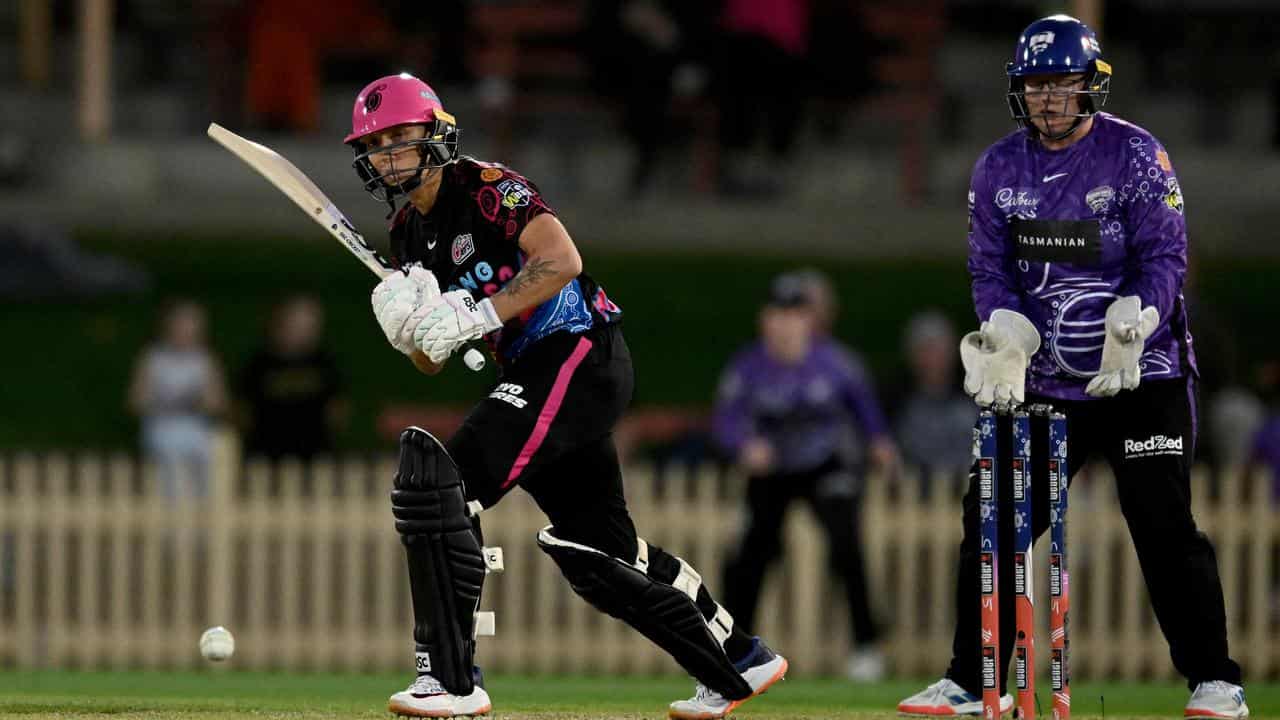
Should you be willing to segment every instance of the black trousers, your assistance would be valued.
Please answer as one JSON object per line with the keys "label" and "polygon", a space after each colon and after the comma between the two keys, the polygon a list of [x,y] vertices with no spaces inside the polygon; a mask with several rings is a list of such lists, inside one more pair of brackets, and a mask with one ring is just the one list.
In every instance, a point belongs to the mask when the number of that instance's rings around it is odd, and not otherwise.
{"label": "black trousers", "polygon": [[[638,534],[626,505],[621,468],[611,432],[631,398],[634,381],[632,361],[620,328],[616,324],[596,327],[582,334],[556,333],[537,342],[506,369],[485,400],[475,407],[446,446],[462,474],[468,497],[490,507],[517,485],[530,494],[554,526],[556,538],[586,545],[630,564],[637,560]],[[722,646],[731,659],[741,658],[751,647],[751,639],[737,625]],[[659,547],[649,544],[650,567],[679,568],[677,559]],[[699,596],[699,609],[713,600],[705,587]]]}
{"label": "black trousers", "polygon": [[[1206,536],[1197,529],[1191,510],[1190,470],[1194,460],[1196,425],[1196,387],[1191,379],[1144,382],[1134,391],[1123,391],[1111,398],[1086,401],[1066,401],[1028,396],[1028,403],[1049,403],[1067,416],[1069,472],[1073,477],[1094,452],[1105,458],[1115,475],[1121,512],[1127,522],[1159,626],[1169,643],[1173,664],[1192,688],[1201,681],[1220,680],[1240,684],[1241,670],[1228,654],[1224,600],[1214,549]],[[979,503],[976,473],[971,472],[968,490],[963,499],[963,534],[956,599],[957,621],[951,665],[946,675],[973,694],[981,693],[979,558]],[[1000,578],[1001,686],[1003,693],[1015,635],[1012,551],[1001,553]],[[1047,529],[1049,513],[1046,469],[1034,471],[1032,533],[1037,538]],[[1013,548],[1013,504],[1002,503],[998,531],[1000,548]],[[1042,464],[1047,456],[1043,426],[1032,418],[1033,457]],[[1008,468],[1008,442],[1001,442],[1001,467]],[[1008,418],[1001,418],[999,437],[1008,438]],[[1068,570],[1071,552],[1070,513],[1068,508]],[[1146,443],[1159,435],[1178,443]],[[1013,497],[1010,489],[1000,488],[1001,498]]]}
{"label": "black trousers", "polygon": [[529,492],[554,526],[559,538],[585,544],[632,563],[637,551],[637,534],[625,502],[621,469],[611,431],[631,399],[634,377],[631,357],[619,326],[606,324],[582,334],[557,333],[537,342],[512,363],[484,400],[473,409],[446,446],[462,474],[468,496],[489,508],[517,485]]}
{"label": "black trousers", "polygon": [[803,499],[809,502],[828,539],[830,569],[843,582],[847,594],[853,646],[864,646],[876,642],[878,633],[871,613],[864,567],[860,525],[861,498],[855,473],[833,459],[811,472],[751,477],[748,482],[746,523],[741,540],[726,563],[723,588],[724,605],[737,622],[753,629],[762,585],[767,568],[783,554],[781,531],[786,512],[793,500]]}

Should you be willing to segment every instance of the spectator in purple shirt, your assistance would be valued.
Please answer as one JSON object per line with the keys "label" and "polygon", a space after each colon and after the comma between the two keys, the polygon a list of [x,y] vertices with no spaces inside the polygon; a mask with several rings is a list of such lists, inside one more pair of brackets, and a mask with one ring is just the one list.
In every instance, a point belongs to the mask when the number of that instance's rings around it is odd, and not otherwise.
{"label": "spectator in purple shirt", "polygon": [[794,499],[808,500],[829,539],[831,567],[848,592],[853,651],[849,662],[850,677],[871,681],[883,675],[883,659],[877,647],[878,634],[868,598],[859,527],[862,475],[866,462],[892,467],[897,457],[868,375],[858,359],[820,329],[817,297],[810,273],[779,275],[760,314],[761,339],[736,355],[722,375],[713,420],[714,439],[748,476],[745,526],[725,568],[725,606],[740,624],[753,627],[762,582],[767,566],[782,555],[781,530],[786,509]]}
{"label": "spectator in purple shirt", "polygon": [[1270,416],[1256,434],[1253,439],[1251,457],[1251,467],[1264,469],[1271,477],[1273,492],[1273,498],[1280,500],[1280,412]]}
{"label": "spectator in purple shirt", "polygon": [[905,464],[919,471],[922,496],[932,492],[934,482],[947,483],[940,491],[949,493],[961,477],[966,477],[972,460],[972,428],[978,412],[973,402],[963,394],[957,373],[956,334],[949,320],[937,310],[929,309],[912,316],[904,334],[904,353],[911,372],[910,385],[898,400],[888,403],[894,414],[894,429]]}
{"label": "spectator in purple shirt", "polygon": [[1251,437],[1247,472],[1250,477],[1258,470],[1262,470],[1270,476],[1273,500],[1280,504],[1280,360],[1264,363],[1259,372],[1264,398],[1267,402],[1267,415],[1261,426]]}

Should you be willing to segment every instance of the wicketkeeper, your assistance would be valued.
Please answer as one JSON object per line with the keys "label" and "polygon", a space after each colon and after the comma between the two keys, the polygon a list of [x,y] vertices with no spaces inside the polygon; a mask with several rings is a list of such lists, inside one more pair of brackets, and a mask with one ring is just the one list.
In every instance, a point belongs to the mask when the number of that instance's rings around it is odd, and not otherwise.
{"label": "wicketkeeper", "polygon": [[[1159,625],[1169,642],[1173,662],[1193,692],[1184,715],[1199,718],[1247,717],[1240,667],[1229,657],[1222,587],[1212,545],[1196,526],[1190,506],[1190,473],[1196,445],[1197,372],[1182,287],[1187,263],[1187,241],[1182,194],[1167,151],[1147,130],[1101,111],[1108,98],[1111,72],[1093,31],[1072,16],[1056,15],[1032,23],[1020,36],[1008,71],[1008,102],[1019,129],[991,146],[976,162],[969,193],[969,267],[980,328],[961,341],[966,389],[980,406],[1002,408],[1025,402],[1050,404],[1067,415],[1071,474],[1096,452],[1106,459],[1115,475],[1121,511],[1127,521]],[[899,704],[900,713],[928,715],[978,714],[981,710],[978,474],[972,473],[964,501],[953,659],[943,679]],[[1002,554],[1000,685],[1004,689],[1015,630],[1012,553]],[[1038,472],[1031,532],[1038,537],[1049,524],[1046,475]],[[1012,548],[1012,513],[1001,517],[998,543]],[[1012,706],[1012,697],[1003,696],[1002,709]]]}
{"label": "wicketkeeper", "polygon": [[465,343],[484,339],[499,363],[499,379],[446,445],[418,427],[401,435],[400,464],[392,494],[393,512],[406,549],[415,622],[416,679],[390,698],[389,709],[401,715],[443,717],[487,714],[492,706],[473,663],[475,618],[485,574],[478,515],[518,485],[531,494],[551,523],[537,534],[538,546],[555,561],[573,589],[595,607],[628,623],[670,654],[697,682],[694,697],[670,704],[671,718],[720,718],[785,675],[788,661],[737,627],[687,562],[638,537],[626,505],[612,429],[633,394],[633,365],[620,328],[621,311],[587,273],[573,241],[532,182],[506,167],[458,155],[459,128],[432,89],[416,77],[403,74],[376,79],[357,95],[348,143],[357,152],[354,165],[367,191],[392,207],[391,252],[403,272],[393,274],[373,289],[372,302],[376,318],[391,344],[424,373],[434,376]]}

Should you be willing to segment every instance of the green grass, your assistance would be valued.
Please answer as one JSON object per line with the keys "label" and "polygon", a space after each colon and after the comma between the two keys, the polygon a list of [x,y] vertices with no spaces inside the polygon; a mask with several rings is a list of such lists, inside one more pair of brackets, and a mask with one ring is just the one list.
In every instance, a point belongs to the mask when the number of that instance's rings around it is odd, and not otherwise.
{"label": "green grass", "polygon": [[[407,680],[401,675],[288,674],[235,672],[40,672],[0,672],[0,716],[33,720],[47,718],[190,718],[202,720],[227,720],[247,718],[386,718],[385,698]],[[691,682],[677,678],[550,677],[496,676],[486,682],[495,704],[494,720],[592,718],[664,718],[668,701],[690,694]],[[853,685],[837,679],[792,678],[742,707],[735,716],[765,718],[825,718],[867,720],[893,717],[896,701],[922,687],[922,681],[893,681],[870,685]],[[1073,694],[1073,718],[1179,717],[1188,692],[1181,684],[1115,684],[1077,684]],[[1280,685],[1253,685],[1248,692],[1254,718],[1278,717],[1273,710],[1280,701]],[[1041,703],[1047,703],[1047,692],[1041,690]]]}

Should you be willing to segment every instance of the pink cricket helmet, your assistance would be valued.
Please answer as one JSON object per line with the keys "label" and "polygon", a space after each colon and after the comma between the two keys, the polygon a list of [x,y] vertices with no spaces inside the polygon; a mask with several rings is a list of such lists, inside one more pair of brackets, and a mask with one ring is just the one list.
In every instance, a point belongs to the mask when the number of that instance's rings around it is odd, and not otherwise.
{"label": "pink cricket helmet", "polygon": [[358,95],[355,101],[352,114],[352,132],[344,138],[344,143],[350,143],[365,135],[400,124],[432,124],[437,118],[456,126],[456,120],[445,111],[437,94],[428,84],[407,73],[400,73],[379,78],[366,86]]}
{"label": "pink cricket helmet", "polygon": [[[439,98],[432,88],[407,72],[380,78],[367,85],[358,95],[353,108],[351,133],[343,140],[357,152],[353,165],[366,190],[378,201],[388,203],[394,214],[396,197],[406,195],[420,185],[425,171],[444,166],[457,158],[460,131],[453,116],[445,111]],[[406,124],[426,126],[425,137],[398,144],[417,147],[419,159],[415,174],[410,178],[387,182],[388,175],[400,175],[394,169],[386,175],[379,173],[371,159],[374,155],[393,151],[396,146],[369,149],[359,139],[371,133]]]}

